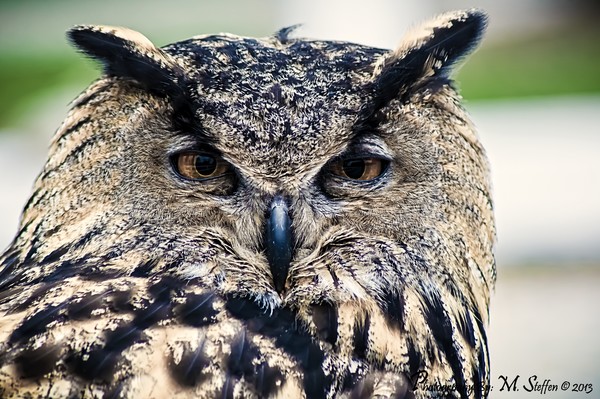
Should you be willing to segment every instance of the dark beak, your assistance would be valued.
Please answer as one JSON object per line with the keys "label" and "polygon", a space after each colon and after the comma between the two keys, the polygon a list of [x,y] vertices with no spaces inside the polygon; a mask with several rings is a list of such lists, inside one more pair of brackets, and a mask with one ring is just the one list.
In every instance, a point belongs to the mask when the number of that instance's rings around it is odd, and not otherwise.
{"label": "dark beak", "polygon": [[276,196],[271,203],[266,222],[265,241],[266,254],[272,274],[274,284],[276,291],[280,293],[283,291],[293,253],[293,241],[291,225],[287,203],[282,196]]}

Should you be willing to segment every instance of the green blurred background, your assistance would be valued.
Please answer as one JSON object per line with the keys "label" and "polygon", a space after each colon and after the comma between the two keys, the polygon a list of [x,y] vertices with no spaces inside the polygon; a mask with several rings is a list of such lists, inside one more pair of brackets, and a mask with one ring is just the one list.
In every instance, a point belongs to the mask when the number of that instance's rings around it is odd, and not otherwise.
{"label": "green blurred background", "polygon": [[[490,12],[490,25],[484,43],[457,74],[456,79],[491,159],[498,230],[498,280],[491,307],[490,347],[495,388],[491,398],[528,398],[536,392],[499,392],[500,375],[527,380],[532,374],[555,383],[594,383],[594,392],[587,397],[596,397],[600,391],[600,344],[596,336],[600,328],[600,206],[600,0],[505,0],[499,3],[483,0],[375,0],[365,1],[331,0],[204,0],[142,1],[0,0],[0,213],[0,247],[8,244],[17,228],[19,212],[45,159],[47,144],[66,113],[71,100],[99,75],[97,65],[81,56],[66,41],[64,31],[76,24],[98,24],[121,25],[140,31],[160,46],[198,34],[226,31],[242,35],[265,36],[288,24],[305,23],[297,35],[355,41],[382,47],[393,47],[411,24],[442,11],[476,6]],[[547,394],[552,398],[575,398],[583,395],[570,391]]]}
{"label": "green blurred background", "polygon": [[[197,34],[221,31],[231,31],[239,34],[265,36],[277,29],[279,16],[285,12],[285,1],[266,0],[145,2],[141,1],[118,2],[109,0],[101,2],[62,0],[45,1],[37,0],[18,1],[2,0],[0,6],[0,130],[17,126],[38,97],[67,85],[83,87],[98,75],[96,70],[85,60],[68,47],[64,39],[64,31],[76,23],[98,23],[126,25],[143,31],[157,43],[164,44]],[[514,11],[529,12],[533,27],[519,26],[512,32],[501,32],[488,39],[477,55],[462,70],[458,76],[465,98],[473,100],[557,95],[600,92],[600,26],[597,0],[561,1],[539,0]],[[555,21],[549,21],[544,30],[535,19],[554,14]],[[436,12],[449,8],[452,2],[432,2],[438,5]],[[486,7],[485,2],[455,2],[457,6],[474,4]],[[537,16],[533,6],[541,10]]]}

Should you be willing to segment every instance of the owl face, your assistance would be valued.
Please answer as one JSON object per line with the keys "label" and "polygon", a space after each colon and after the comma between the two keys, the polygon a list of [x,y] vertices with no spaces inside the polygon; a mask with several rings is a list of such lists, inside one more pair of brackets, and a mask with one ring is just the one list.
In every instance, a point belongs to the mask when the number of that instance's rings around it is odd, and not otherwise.
{"label": "owl face", "polygon": [[[397,50],[389,51],[348,43],[294,39],[286,29],[269,38],[257,39],[226,35],[201,36],[159,48],[137,33],[123,28],[81,26],[70,31],[69,38],[85,53],[103,62],[106,75],[81,95],[51,143],[50,156],[24,212],[21,230],[3,257],[2,286],[45,287],[56,280],[89,279],[154,282],[168,277],[180,282],[173,295],[186,303],[186,289],[214,292],[215,308],[234,321],[223,321],[287,352],[277,333],[268,332],[232,304],[243,300],[285,328],[297,325],[319,355],[317,394],[329,396],[379,383],[398,387],[425,369],[434,380],[457,382],[461,396],[474,383],[481,392],[489,376],[485,332],[490,288],[495,278],[493,255],[494,230],[486,157],[449,78],[452,66],[478,43],[486,18],[476,11],[447,14],[410,33]],[[287,353],[280,369],[293,374],[308,396],[310,381],[306,375],[309,362]],[[278,364],[265,348],[261,360]],[[154,292],[141,283],[141,298]],[[209,389],[193,379],[196,393]],[[216,370],[227,371],[227,367],[214,360]],[[14,298],[15,303],[26,301],[27,295]],[[247,375],[235,383],[250,383]],[[278,320],[282,308],[288,316]]]}

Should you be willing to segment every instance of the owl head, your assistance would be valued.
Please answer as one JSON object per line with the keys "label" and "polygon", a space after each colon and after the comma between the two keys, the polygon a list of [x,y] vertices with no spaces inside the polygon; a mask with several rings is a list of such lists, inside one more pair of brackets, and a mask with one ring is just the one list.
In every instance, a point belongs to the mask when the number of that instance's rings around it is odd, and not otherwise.
{"label": "owl head", "polygon": [[[124,28],[78,25],[67,36],[82,52],[101,63],[105,74],[79,97],[53,139],[46,164],[25,207],[17,236],[1,259],[0,288],[16,292],[1,300],[30,317],[44,307],[43,298],[77,301],[90,286],[128,281],[141,286],[139,296],[151,298],[156,281],[171,281],[170,298],[184,298],[188,289],[212,292],[228,317],[257,337],[262,330],[249,322],[254,311],[275,319],[285,308],[287,321],[309,338],[311,347],[321,355],[315,385],[301,375],[299,386],[330,395],[386,380],[368,376],[400,374],[414,378],[422,370],[437,381],[454,381],[461,396],[471,387],[480,395],[489,376],[485,328],[488,316],[489,293],[495,279],[493,252],[494,224],[486,155],[450,78],[455,66],[478,45],[487,20],[483,12],[472,10],[445,14],[410,31],[393,51],[342,42],[296,39],[287,28],[270,37],[256,39],[227,34],[199,36],[159,48],[139,33]],[[69,293],[55,291],[57,282],[77,282]],[[306,377],[310,363],[292,357],[290,371],[296,361]],[[53,320],[69,324],[69,314],[58,310]],[[51,320],[39,331],[29,332],[27,339],[49,331]],[[263,333],[281,346],[275,333]],[[13,346],[28,340],[12,339]]]}

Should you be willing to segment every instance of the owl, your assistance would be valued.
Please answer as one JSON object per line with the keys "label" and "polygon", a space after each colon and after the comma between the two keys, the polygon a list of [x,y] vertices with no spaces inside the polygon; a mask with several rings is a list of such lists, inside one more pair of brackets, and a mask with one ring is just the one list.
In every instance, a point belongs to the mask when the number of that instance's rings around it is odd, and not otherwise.
{"label": "owl", "polygon": [[455,65],[479,43],[486,24],[486,15],[478,9],[446,13],[411,30],[394,51],[343,42],[297,39],[289,27],[263,39],[224,34],[199,36],[159,48],[139,33],[124,28],[80,25],[67,32],[72,44],[103,65],[104,74],[75,100],[69,113],[52,140],[45,165],[24,208],[17,234],[0,259],[0,398],[484,398],[489,394],[489,361],[486,333],[490,295],[495,281],[493,208],[486,155],[450,78]]}

